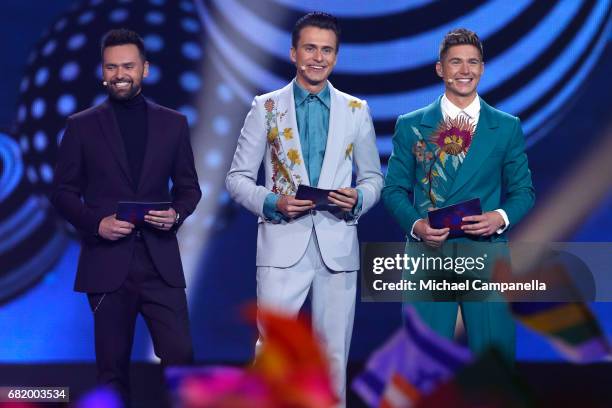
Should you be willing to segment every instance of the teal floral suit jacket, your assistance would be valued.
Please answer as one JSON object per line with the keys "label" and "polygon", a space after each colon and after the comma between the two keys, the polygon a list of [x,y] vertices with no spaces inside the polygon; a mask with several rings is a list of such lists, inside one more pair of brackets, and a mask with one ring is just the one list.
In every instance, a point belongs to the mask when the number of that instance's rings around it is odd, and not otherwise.
{"label": "teal floral suit jacket", "polygon": [[[408,237],[415,221],[426,217],[429,210],[450,205],[476,197],[480,198],[483,212],[501,209],[505,210],[511,226],[515,226],[535,204],[535,194],[524,148],[524,135],[518,118],[493,108],[481,100],[480,118],[473,134],[460,138],[461,130],[443,133],[442,113],[439,98],[429,106],[398,117],[393,138],[393,151],[389,161],[382,197],[388,211],[407,233]],[[457,154],[463,143],[470,143],[468,152]],[[495,235],[489,239],[496,241],[506,241],[505,233],[499,236]]]}

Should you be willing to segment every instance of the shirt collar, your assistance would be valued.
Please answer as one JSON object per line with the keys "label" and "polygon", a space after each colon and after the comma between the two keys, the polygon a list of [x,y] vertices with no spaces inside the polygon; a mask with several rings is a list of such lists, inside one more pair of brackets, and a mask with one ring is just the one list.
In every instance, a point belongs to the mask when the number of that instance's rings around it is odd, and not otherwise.
{"label": "shirt collar", "polygon": [[441,109],[444,114],[452,119],[454,119],[462,112],[466,114],[471,119],[477,121],[479,117],[480,109],[480,100],[478,94],[474,99],[466,108],[462,109],[457,106],[450,101],[444,93],[441,100]]}
{"label": "shirt collar", "polygon": [[[300,86],[294,78],[293,85],[294,99],[297,106],[301,105],[311,94],[310,92]],[[330,107],[330,92],[329,87],[326,83],[323,89],[316,94],[313,94],[329,109]]]}

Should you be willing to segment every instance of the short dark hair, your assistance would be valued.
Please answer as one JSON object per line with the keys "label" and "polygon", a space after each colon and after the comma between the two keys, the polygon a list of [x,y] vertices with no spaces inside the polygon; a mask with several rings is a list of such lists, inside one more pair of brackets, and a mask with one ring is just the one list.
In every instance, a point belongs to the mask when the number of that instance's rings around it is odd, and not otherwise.
{"label": "short dark hair", "polygon": [[113,29],[107,32],[103,37],[101,43],[101,50],[102,58],[104,55],[104,50],[108,47],[131,44],[135,45],[138,49],[141,57],[143,61],[146,61],[146,53],[143,39],[134,31],[123,28]]}
{"label": "short dark hair", "polygon": [[338,51],[340,43],[340,37],[341,31],[336,17],[330,14],[323,12],[311,12],[298,19],[292,31],[292,47],[297,49],[297,45],[300,35],[302,29],[309,26],[313,26],[322,29],[332,30],[336,36],[336,52]]}
{"label": "short dark hair", "polygon": [[483,46],[477,34],[470,30],[463,28],[459,28],[452,30],[446,34],[440,45],[439,52],[439,60],[442,61],[450,47],[458,45],[474,45],[479,51],[482,59],[484,62]]}

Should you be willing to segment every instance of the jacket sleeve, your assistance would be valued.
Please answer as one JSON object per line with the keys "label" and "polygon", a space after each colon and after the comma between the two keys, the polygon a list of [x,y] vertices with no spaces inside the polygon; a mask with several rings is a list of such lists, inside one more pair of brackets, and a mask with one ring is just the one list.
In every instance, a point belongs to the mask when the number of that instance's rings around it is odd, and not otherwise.
{"label": "jacket sleeve", "polygon": [[364,214],[369,210],[379,201],[382,188],[383,188],[383,177],[381,169],[379,153],[376,144],[376,137],[368,105],[364,102],[364,107],[360,125],[353,149],[353,158],[356,174],[356,189],[360,192],[362,197],[361,208],[356,217],[348,222],[355,223],[360,216]]}
{"label": "jacket sleeve", "polygon": [[86,236],[97,236],[99,224],[103,217],[97,215],[85,205],[82,199],[84,186],[88,180],[84,163],[83,151],[77,121],[72,118],[68,118],[65,131],[58,152],[53,181],[53,187],[50,200],[59,213],[80,232]]}
{"label": "jacket sleeve", "polygon": [[231,166],[226,178],[226,187],[232,198],[257,216],[266,218],[263,212],[265,199],[272,192],[265,187],[257,184],[257,178],[258,172],[265,155],[267,143],[266,130],[264,123],[260,98],[256,97],[252,103],[251,109],[247,115],[237,143],[236,149]]}
{"label": "jacket sleeve", "polygon": [[172,207],[180,215],[178,223],[174,228],[178,228],[190,214],[192,214],[201,198],[202,194],[199,185],[198,178],[194,162],[194,157],[190,141],[189,127],[186,119],[183,118],[181,132],[179,139],[179,146],[177,150],[177,156],[174,161],[174,166],[171,178],[173,183],[171,192],[173,200]]}
{"label": "jacket sleeve", "polygon": [[393,150],[390,158],[388,162],[388,167],[382,194],[382,199],[387,210],[391,215],[400,225],[407,234],[411,233],[413,225],[417,220],[421,218],[414,206],[410,195],[414,193],[415,181],[415,158],[412,152],[412,142],[414,138],[412,130],[409,127],[408,119],[400,116],[397,121],[394,134],[392,141],[393,145]]}
{"label": "jacket sleeve", "polygon": [[511,226],[515,226],[527,213],[533,206],[535,202],[535,190],[532,183],[531,173],[528,166],[528,161],[524,146],[524,136],[519,118],[515,118],[514,129],[513,127],[510,143],[505,155],[502,171],[502,176],[503,188],[506,192],[504,201],[501,207],[506,213]]}

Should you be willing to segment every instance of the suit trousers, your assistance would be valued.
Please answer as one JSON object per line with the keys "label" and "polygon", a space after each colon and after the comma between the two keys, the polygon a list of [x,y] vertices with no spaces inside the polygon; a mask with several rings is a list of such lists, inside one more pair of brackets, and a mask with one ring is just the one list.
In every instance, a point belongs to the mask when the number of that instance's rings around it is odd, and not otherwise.
{"label": "suit trousers", "polygon": [[[314,228],[307,249],[301,258],[295,265],[285,268],[257,267],[257,302],[259,307],[297,316],[311,289],[312,323],[313,329],[329,359],[333,386],[343,407],[345,403],[346,381],[346,369],[353,326],[355,308],[357,271],[338,272],[328,269],[322,260]],[[256,347],[256,356],[265,338],[265,332],[259,323],[259,337]]]}
{"label": "suit trousers", "polygon": [[133,342],[136,320],[138,313],[142,314],[152,337],[155,353],[161,360],[162,366],[185,365],[193,362],[193,351],[189,325],[187,303],[184,288],[171,287],[163,279],[156,269],[143,239],[137,234],[132,258],[127,279],[117,291],[106,293],[89,293],[88,298],[94,319],[97,378],[99,384],[109,386],[118,392],[126,405],[129,406],[129,363]]}

